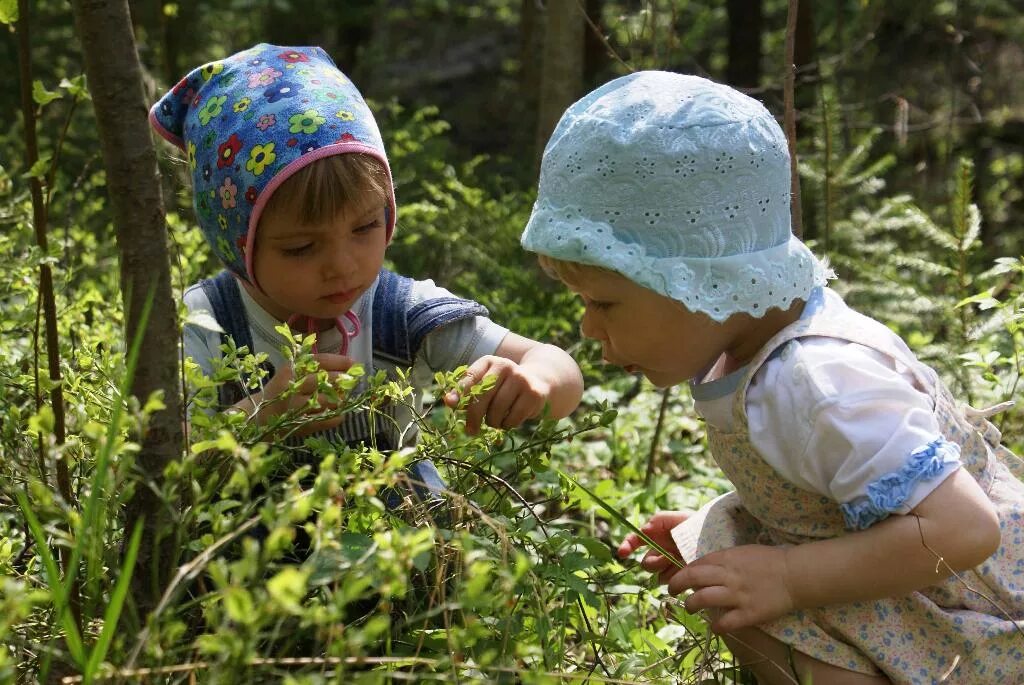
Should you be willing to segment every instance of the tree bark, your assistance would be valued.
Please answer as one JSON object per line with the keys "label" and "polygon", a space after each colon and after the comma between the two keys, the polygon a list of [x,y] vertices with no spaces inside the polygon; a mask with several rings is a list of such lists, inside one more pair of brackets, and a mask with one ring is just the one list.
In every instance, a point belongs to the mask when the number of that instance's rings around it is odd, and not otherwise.
{"label": "tree bark", "polygon": [[576,0],[548,0],[545,12],[545,30],[536,141],[536,158],[538,165],[544,148],[551,133],[565,109],[581,95],[583,84],[584,17]]}
{"label": "tree bark", "polygon": [[520,5],[519,36],[519,79],[520,101],[525,104],[531,113],[536,114],[540,87],[541,64],[543,52],[544,16],[538,6],[538,0],[521,0]]}
{"label": "tree bark", "polygon": [[803,238],[803,228],[801,198],[796,143],[796,115],[794,102],[795,76],[794,55],[798,12],[799,0],[788,0],[787,22],[785,48],[784,100],[785,106],[784,124],[791,160],[791,217],[793,234],[799,238]]}
{"label": "tree bark", "polygon": [[726,82],[738,88],[755,88],[760,85],[761,75],[763,12],[762,0],[727,0],[728,30],[728,60]]}
{"label": "tree bark", "polygon": [[[149,130],[141,69],[126,0],[72,0],[76,29],[82,48],[84,66],[95,112],[120,258],[120,277],[126,315],[126,342],[142,334],[142,348],[130,391],[143,402],[155,391],[162,392],[165,409],[152,414],[136,464],[148,483],[160,484],[165,467],[182,453],[182,408],[178,378],[178,332],[176,309],[172,295],[164,211],[155,150]],[[145,529],[133,578],[133,594],[141,617],[155,604],[167,575],[175,566],[167,523],[167,507],[151,489],[140,485],[127,505],[127,531],[132,530],[136,521],[143,518]],[[145,331],[139,331],[140,315],[151,298],[151,310]]]}

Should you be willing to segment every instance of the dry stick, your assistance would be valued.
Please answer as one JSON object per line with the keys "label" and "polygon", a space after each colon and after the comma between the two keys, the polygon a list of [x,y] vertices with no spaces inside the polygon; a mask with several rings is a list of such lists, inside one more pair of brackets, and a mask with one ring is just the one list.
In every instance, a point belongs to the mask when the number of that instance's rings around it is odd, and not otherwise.
{"label": "dry stick", "polygon": [[[42,300],[46,327],[46,341],[50,380],[53,385],[50,393],[54,422],[54,437],[58,447],[65,443],[65,426],[64,403],[60,366],[60,355],[52,273],[49,263],[40,262],[40,296]],[[29,4],[28,0],[18,0],[19,19],[17,23],[20,94],[24,127],[26,165],[30,170],[38,161],[38,147],[36,135],[36,120],[32,89]],[[44,258],[49,254],[46,233],[47,213],[40,179],[34,175],[29,180],[36,240]],[[56,462],[58,488],[66,506],[74,506],[68,466],[65,455],[58,454]],[[79,585],[76,577],[71,584],[68,600],[79,633],[82,628]],[[59,551],[65,579],[75,572],[68,567],[70,553],[63,545]],[[40,460],[45,462],[43,441],[40,440]]]}
{"label": "dry stick", "polygon": [[610,44],[598,25],[597,26],[587,13],[582,0],[576,0],[577,6],[591,30],[598,38],[607,50],[608,54],[616,60],[630,72],[634,72],[633,68],[622,59]]}
{"label": "dry stick", "polygon": [[671,393],[671,386],[665,388],[662,392],[662,397],[654,433],[650,447],[646,472],[644,482],[644,488],[648,487],[652,479],[655,467],[655,460],[657,453],[661,435],[663,429],[665,416]]}
{"label": "dry stick", "polygon": [[785,50],[784,109],[784,123],[791,163],[791,203],[792,229],[795,236],[802,239],[802,220],[798,166],[796,144],[794,90],[795,70],[794,60],[795,48],[795,37],[797,18],[798,0],[789,0],[787,18]]}

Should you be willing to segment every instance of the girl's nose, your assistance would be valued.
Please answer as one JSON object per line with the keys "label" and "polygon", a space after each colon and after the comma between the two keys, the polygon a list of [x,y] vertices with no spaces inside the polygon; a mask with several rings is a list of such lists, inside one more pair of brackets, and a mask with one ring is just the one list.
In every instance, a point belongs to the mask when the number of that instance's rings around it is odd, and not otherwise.
{"label": "girl's nose", "polygon": [[349,274],[354,270],[354,259],[350,249],[342,243],[331,247],[323,264],[322,272],[325,278],[335,278]]}

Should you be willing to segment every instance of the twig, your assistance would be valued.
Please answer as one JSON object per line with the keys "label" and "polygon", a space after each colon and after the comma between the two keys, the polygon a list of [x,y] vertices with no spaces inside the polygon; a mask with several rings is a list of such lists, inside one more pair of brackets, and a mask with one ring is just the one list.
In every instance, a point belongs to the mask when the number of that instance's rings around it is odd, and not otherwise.
{"label": "twig", "polygon": [[[1015,627],[1016,631],[1024,638],[1024,628],[1001,606],[992,598],[968,584],[963,577],[948,565],[943,556],[930,547],[926,542],[920,517],[919,515],[912,513],[917,522],[921,544],[928,551],[936,557],[936,573],[939,573],[940,568],[943,568],[953,577],[962,584],[964,588],[985,600]],[[977,574],[980,581],[985,582],[981,575]]]}
{"label": "twig", "polygon": [[612,57],[630,72],[635,71],[632,67],[622,59],[610,44],[598,25],[593,21],[587,13],[582,0],[576,0],[577,7],[591,30],[604,46],[611,57]]}
{"label": "twig", "polygon": [[655,462],[663,428],[666,411],[671,395],[671,385],[662,390],[662,397],[654,433],[651,442],[644,482],[644,487],[647,488],[652,480],[655,467]]}

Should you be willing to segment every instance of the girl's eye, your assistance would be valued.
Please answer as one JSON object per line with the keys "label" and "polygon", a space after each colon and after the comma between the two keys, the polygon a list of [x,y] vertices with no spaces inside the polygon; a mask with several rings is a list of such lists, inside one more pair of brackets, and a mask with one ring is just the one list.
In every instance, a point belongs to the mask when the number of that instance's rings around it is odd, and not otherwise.
{"label": "girl's eye", "polygon": [[373,221],[358,227],[355,229],[355,233],[360,234],[366,233],[371,231],[377,228],[382,225],[381,220],[373,220]]}
{"label": "girl's eye", "polygon": [[307,244],[295,247],[283,248],[282,253],[287,256],[301,256],[308,253],[313,248],[313,243],[309,243]]}
{"label": "girl's eye", "polygon": [[600,301],[592,301],[588,301],[587,306],[595,310],[602,311],[607,309],[611,307],[613,303]]}

